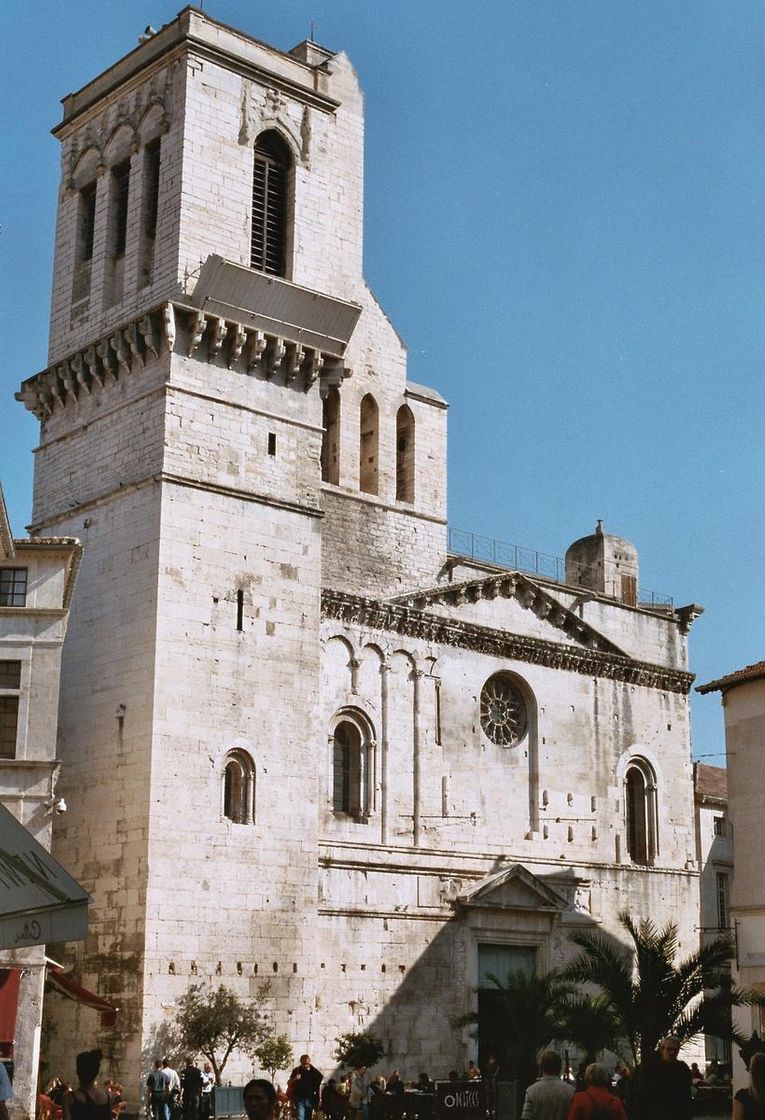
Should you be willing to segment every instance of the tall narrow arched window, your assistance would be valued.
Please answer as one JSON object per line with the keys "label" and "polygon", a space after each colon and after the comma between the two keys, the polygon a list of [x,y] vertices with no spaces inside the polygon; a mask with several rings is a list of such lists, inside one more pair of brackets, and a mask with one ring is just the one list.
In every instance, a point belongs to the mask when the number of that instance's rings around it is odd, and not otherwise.
{"label": "tall narrow arched window", "polygon": [[332,739],[332,808],[335,813],[349,816],[366,821],[372,809],[373,791],[373,742],[368,727],[360,718],[340,718],[335,726]]}
{"label": "tall narrow arched window", "polygon": [[415,501],[415,423],[413,413],[407,405],[403,405],[398,409],[396,425],[396,500],[411,503]]}
{"label": "tall narrow arched window", "polygon": [[237,749],[228,753],[225,762],[223,780],[223,815],[236,824],[246,824],[254,822],[255,804],[255,768],[251,757],[243,750]]}
{"label": "tall narrow arched window", "polygon": [[332,387],[323,401],[323,431],[321,459],[322,480],[337,485],[339,481],[339,441],[340,401],[339,392],[336,387]]}
{"label": "tall narrow arched window", "polygon": [[361,401],[360,412],[360,444],[359,485],[361,491],[372,494],[378,494],[379,481],[378,474],[378,454],[379,434],[378,429],[379,413],[377,404],[372,394],[366,394]]}
{"label": "tall narrow arched window", "polygon": [[254,149],[250,263],[252,268],[276,276],[286,276],[288,193],[290,165],[289,149],[277,132],[269,129],[257,138]]}
{"label": "tall narrow arched window", "polygon": [[629,856],[633,863],[646,866],[652,865],[658,852],[656,789],[655,778],[651,769],[644,760],[636,760],[628,766],[625,776],[625,801],[627,848]]}

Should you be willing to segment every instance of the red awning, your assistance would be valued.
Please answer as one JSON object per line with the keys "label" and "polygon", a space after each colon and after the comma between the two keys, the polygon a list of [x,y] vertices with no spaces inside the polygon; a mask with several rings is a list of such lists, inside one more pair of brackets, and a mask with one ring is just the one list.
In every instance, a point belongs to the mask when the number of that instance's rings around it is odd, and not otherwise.
{"label": "red awning", "polygon": [[0,1057],[11,1057],[15,1035],[21,970],[15,968],[0,969]]}
{"label": "red awning", "polygon": [[66,997],[100,1012],[101,1016],[101,1025],[105,1027],[111,1027],[115,1026],[118,1008],[104,998],[90,991],[79,984],[74,978],[55,965],[49,964],[47,968],[47,975],[46,980],[50,987]]}

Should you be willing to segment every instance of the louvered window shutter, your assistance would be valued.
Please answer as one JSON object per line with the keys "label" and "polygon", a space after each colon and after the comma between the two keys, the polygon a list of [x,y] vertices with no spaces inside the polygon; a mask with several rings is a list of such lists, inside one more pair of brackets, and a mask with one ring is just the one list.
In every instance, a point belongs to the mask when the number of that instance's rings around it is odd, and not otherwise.
{"label": "louvered window shutter", "polygon": [[265,142],[256,144],[254,152],[251,248],[251,267],[268,274],[281,276],[285,275],[285,263],[288,163],[287,159],[274,152],[278,141],[263,137]]}

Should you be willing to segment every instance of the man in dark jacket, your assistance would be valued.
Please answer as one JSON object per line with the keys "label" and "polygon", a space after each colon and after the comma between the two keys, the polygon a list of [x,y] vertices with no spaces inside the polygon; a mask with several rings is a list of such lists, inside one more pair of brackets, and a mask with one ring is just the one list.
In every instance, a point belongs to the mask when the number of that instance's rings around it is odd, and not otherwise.
{"label": "man in dark jacket", "polygon": [[318,1105],[319,1092],[323,1078],[321,1072],[311,1065],[310,1057],[305,1054],[300,1056],[300,1065],[292,1071],[288,1085],[288,1093],[295,1107],[296,1120],[311,1120],[313,1111]]}
{"label": "man in dark jacket", "polygon": [[686,1063],[678,1060],[680,1041],[674,1037],[666,1037],[660,1044],[658,1051],[646,1059],[641,1067],[637,1095],[636,1120],[692,1120],[691,1072]]}

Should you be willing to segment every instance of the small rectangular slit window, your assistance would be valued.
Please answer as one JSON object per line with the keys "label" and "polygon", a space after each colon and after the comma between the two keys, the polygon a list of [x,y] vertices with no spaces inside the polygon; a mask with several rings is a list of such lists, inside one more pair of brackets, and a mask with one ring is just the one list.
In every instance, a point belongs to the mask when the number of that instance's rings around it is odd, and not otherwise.
{"label": "small rectangular slit window", "polygon": [[242,588],[237,591],[237,617],[236,628],[239,632],[243,630],[243,616],[244,594]]}
{"label": "small rectangular slit window", "polygon": [[268,453],[271,457],[276,455],[276,434],[272,432],[268,434]]}

